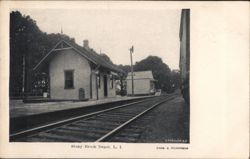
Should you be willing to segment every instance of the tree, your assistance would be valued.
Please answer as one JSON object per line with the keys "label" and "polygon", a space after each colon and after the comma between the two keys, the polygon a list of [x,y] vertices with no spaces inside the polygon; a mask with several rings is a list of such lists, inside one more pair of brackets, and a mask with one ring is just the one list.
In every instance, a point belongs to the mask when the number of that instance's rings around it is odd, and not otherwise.
{"label": "tree", "polygon": [[[35,20],[34,20],[29,16],[22,15],[19,11],[14,11],[10,13],[10,85],[10,96],[19,96],[22,94],[23,80],[25,76],[25,92],[30,93],[34,87],[33,82],[34,84],[36,79],[37,81],[37,77],[44,77],[32,71],[34,67],[41,59],[41,58],[45,56],[60,39],[66,39],[71,41],[75,40],[66,35],[58,34],[48,34],[41,31],[37,25]],[[47,70],[42,71],[46,74]],[[25,65],[25,72],[23,69]]]}
{"label": "tree", "polygon": [[161,58],[156,56],[148,56],[147,58],[140,61],[135,64],[134,69],[136,71],[144,71],[151,70],[155,79],[158,81],[156,87],[158,89],[162,89],[163,91],[170,92],[171,88],[171,81],[170,83],[171,75],[171,71],[169,67],[164,63],[163,62]]}
{"label": "tree", "polygon": [[[31,46],[30,48],[30,43],[33,43],[34,39],[34,37],[39,36],[40,29],[36,26],[36,22],[33,20],[28,16],[22,16],[20,12],[17,11],[11,12],[10,17],[10,94],[14,92],[14,94],[20,94],[22,91],[23,83],[23,77],[27,78],[27,74],[24,75],[24,72],[28,72],[30,66],[30,63],[33,61],[29,58],[31,57],[30,55],[32,51],[33,51]],[[25,71],[23,70],[24,66],[25,64]]]}
{"label": "tree", "polygon": [[129,71],[130,73],[131,69],[131,66],[129,65],[124,65],[120,64],[119,66],[118,64],[118,68],[122,69],[124,72],[124,76],[126,77]]}
{"label": "tree", "polygon": [[106,61],[112,64],[113,64],[113,63],[110,58],[109,56],[104,53],[100,53],[99,55]]}
{"label": "tree", "polygon": [[125,82],[128,72],[132,71],[131,70],[131,67],[128,65],[124,65],[120,64],[119,66],[118,64],[118,69],[119,67],[122,71],[123,69],[123,73],[121,73],[119,74],[120,78],[121,88],[121,93],[119,94],[123,95],[126,95],[127,94],[126,89],[126,82]]}
{"label": "tree", "polygon": [[172,70],[171,73],[171,78],[170,83],[171,81],[172,91],[174,91],[176,89],[180,88],[181,83],[180,72],[179,70]]}

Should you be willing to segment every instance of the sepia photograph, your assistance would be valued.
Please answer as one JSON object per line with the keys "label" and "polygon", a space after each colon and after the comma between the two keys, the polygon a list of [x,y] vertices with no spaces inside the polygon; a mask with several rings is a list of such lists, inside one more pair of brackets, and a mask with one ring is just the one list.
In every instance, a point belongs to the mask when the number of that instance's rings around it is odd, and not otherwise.
{"label": "sepia photograph", "polygon": [[190,9],[186,8],[159,10],[153,10],[133,9],[129,10],[105,9],[78,9],[74,10],[64,9],[30,9],[14,8],[10,10],[9,41],[10,53],[9,96],[9,142],[110,142],[133,143],[182,143],[187,144],[191,142],[189,137],[190,115],[189,79],[190,57]]}

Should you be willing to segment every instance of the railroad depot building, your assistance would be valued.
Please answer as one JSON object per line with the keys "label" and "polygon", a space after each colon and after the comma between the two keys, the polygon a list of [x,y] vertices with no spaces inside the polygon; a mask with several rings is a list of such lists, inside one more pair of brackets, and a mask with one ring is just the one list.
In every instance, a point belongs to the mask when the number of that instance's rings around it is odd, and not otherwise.
{"label": "railroad depot building", "polygon": [[107,97],[116,97],[116,90],[115,81],[118,77],[118,73],[123,71],[110,62],[106,60],[101,56],[94,51],[93,49],[89,48],[89,44],[88,40],[84,40],[83,47],[71,42],[64,40],[60,40],[54,47],[34,68],[33,71],[38,71],[44,67],[48,67],[49,75],[49,92],[50,99],[77,100],[94,99],[101,99]]}
{"label": "railroad depot building", "polygon": [[[155,84],[156,80],[153,77],[152,71],[140,71],[136,72],[133,72],[134,90],[134,95],[150,95],[154,94],[156,90],[155,88]],[[127,91],[127,95],[132,95],[132,81],[131,72],[129,72],[127,78],[126,77]]]}

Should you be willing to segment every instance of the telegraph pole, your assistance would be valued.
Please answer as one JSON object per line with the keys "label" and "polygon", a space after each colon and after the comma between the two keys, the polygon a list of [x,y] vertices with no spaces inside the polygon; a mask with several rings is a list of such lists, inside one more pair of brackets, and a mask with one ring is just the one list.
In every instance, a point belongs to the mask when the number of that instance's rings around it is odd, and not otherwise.
{"label": "telegraph pole", "polygon": [[26,70],[25,72],[26,66],[26,65],[25,61],[26,63],[25,59],[26,61],[25,55],[24,53],[23,58],[22,72],[22,99],[26,98],[25,97],[25,90],[26,90],[25,85],[25,81],[26,75],[25,77]]}
{"label": "telegraph pole", "polygon": [[130,53],[131,65],[131,75],[132,89],[132,96],[134,96],[134,80],[133,75],[134,77],[133,70],[133,64],[132,53],[134,52],[134,48],[133,45],[130,49]]}

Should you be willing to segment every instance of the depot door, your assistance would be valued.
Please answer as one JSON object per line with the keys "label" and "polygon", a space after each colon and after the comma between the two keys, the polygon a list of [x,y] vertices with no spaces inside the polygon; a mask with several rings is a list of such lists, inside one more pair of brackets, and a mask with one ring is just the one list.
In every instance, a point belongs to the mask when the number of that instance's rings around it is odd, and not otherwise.
{"label": "depot door", "polygon": [[108,93],[107,84],[107,75],[104,75],[104,97],[107,97]]}

